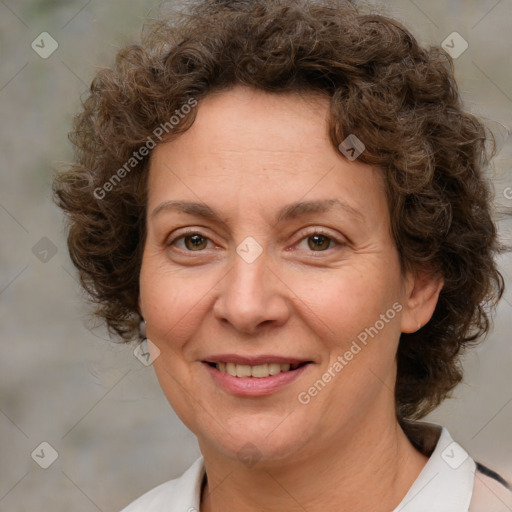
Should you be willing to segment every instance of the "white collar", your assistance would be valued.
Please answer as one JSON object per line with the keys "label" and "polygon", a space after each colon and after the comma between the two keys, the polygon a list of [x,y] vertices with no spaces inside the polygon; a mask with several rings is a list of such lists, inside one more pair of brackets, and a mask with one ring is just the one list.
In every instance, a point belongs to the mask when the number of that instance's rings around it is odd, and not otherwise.
{"label": "white collar", "polygon": [[[467,512],[472,496],[476,464],[463,448],[455,442],[444,427],[423,423],[415,423],[416,435],[430,436],[430,440],[426,442],[427,450],[430,442],[433,446],[432,431],[439,436],[427,463],[399,505],[392,512]],[[163,484],[150,491],[120,512],[199,512],[202,482],[205,472],[203,457],[199,457],[181,477]],[[425,441],[419,437],[418,442],[423,445]]]}
{"label": "white collar", "polygon": [[474,461],[463,448],[452,439],[448,431],[443,427],[427,424],[421,424],[426,428],[441,430],[437,443],[427,463],[399,505],[392,512],[468,512],[473,490],[476,465]]}

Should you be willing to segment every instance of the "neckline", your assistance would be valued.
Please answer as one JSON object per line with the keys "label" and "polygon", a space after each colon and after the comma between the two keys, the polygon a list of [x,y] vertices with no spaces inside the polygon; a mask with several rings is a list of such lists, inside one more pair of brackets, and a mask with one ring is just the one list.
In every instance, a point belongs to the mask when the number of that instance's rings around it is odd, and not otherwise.
{"label": "neckline", "polygon": [[[399,504],[392,512],[430,512],[434,510],[438,512],[467,512],[472,496],[476,468],[476,464],[466,451],[454,441],[446,428],[433,423],[410,421],[404,421],[400,423],[406,435],[414,446],[422,453],[429,457],[428,461]],[[196,489],[197,506],[199,507],[207,481],[207,477],[204,464],[204,459],[200,457],[201,461]]]}

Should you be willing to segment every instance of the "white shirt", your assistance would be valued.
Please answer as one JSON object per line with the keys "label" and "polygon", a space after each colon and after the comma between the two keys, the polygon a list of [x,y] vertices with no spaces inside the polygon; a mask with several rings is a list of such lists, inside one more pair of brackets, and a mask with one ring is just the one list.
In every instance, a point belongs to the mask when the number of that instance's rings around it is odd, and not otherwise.
{"label": "white shirt", "polygon": [[[453,441],[448,431],[443,427],[425,423],[411,423],[413,430],[406,433],[418,448],[426,454],[430,454],[429,460],[401,502],[392,512],[512,512],[512,492],[494,478],[486,475],[485,469],[478,466],[462,447]],[[200,456],[181,477],[165,483],[151,490],[126,507],[120,512],[199,512],[200,496],[202,484],[205,473],[204,460]]]}

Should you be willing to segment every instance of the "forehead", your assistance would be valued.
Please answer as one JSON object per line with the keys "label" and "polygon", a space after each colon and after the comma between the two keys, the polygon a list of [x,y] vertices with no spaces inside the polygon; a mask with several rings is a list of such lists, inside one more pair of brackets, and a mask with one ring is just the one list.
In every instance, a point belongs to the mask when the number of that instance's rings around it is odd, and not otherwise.
{"label": "forehead", "polygon": [[[239,85],[227,90],[213,93],[201,100],[198,106],[196,119],[192,127],[170,143],[177,147],[186,142],[196,146],[193,153],[195,158],[206,152],[221,159],[223,155],[233,160],[239,154],[241,161],[248,154],[271,160],[272,154],[284,158],[293,153],[312,154],[316,150],[326,149],[329,145],[327,127],[329,107],[329,98],[317,94],[281,93],[270,93]],[[161,145],[154,152],[161,150]]]}
{"label": "forehead", "polygon": [[149,183],[149,211],[166,201],[184,200],[214,204],[215,211],[230,206],[257,205],[261,209],[281,210],[283,205],[303,200],[339,199],[356,209],[361,208],[362,202],[370,201],[378,207],[384,197],[383,184],[378,171],[357,161],[350,162],[343,158],[331,143],[328,131],[329,99],[317,95],[273,94],[238,86],[230,90],[208,96],[199,103],[195,122],[186,132],[154,149],[151,157]]}

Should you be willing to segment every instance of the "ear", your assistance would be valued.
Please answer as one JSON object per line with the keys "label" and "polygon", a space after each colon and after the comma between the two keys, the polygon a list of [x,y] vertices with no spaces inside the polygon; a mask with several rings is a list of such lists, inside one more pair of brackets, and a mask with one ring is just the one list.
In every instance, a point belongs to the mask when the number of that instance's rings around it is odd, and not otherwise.
{"label": "ear", "polygon": [[435,274],[427,268],[421,268],[414,271],[408,272],[405,281],[405,295],[401,320],[401,331],[405,333],[412,333],[417,331],[430,321],[438,301],[439,295],[444,284],[442,277]]}

